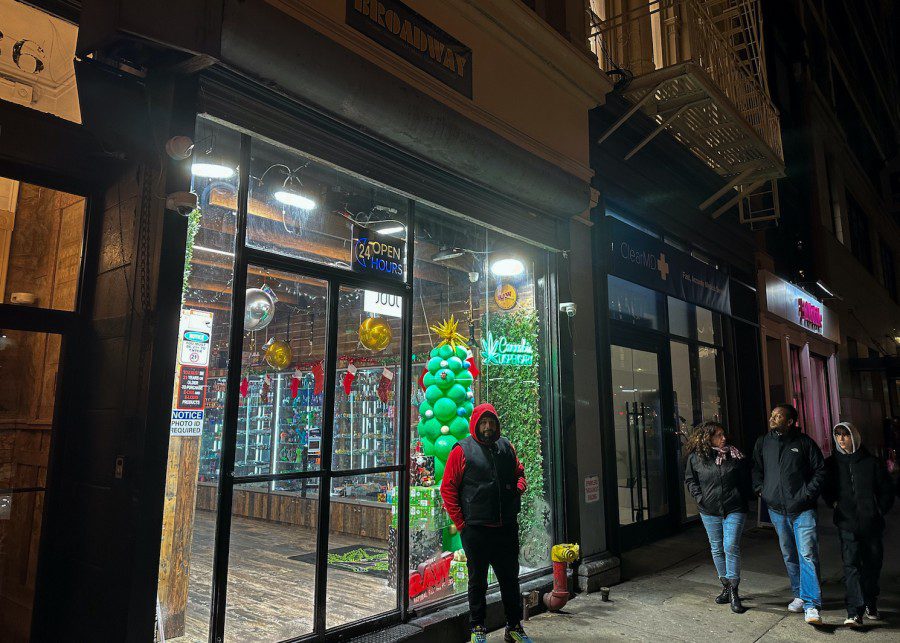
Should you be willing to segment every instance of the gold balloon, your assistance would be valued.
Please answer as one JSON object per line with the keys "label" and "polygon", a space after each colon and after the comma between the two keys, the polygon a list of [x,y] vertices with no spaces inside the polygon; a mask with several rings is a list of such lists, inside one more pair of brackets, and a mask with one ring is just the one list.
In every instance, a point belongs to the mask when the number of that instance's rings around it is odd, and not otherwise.
{"label": "gold balloon", "polygon": [[277,370],[283,370],[292,362],[292,351],[290,345],[283,341],[279,340],[274,340],[268,344],[264,354],[264,359],[268,365]]}
{"label": "gold balloon", "polygon": [[390,325],[383,319],[374,317],[365,319],[360,326],[358,332],[360,341],[364,347],[376,352],[384,350],[392,342],[392,331]]}

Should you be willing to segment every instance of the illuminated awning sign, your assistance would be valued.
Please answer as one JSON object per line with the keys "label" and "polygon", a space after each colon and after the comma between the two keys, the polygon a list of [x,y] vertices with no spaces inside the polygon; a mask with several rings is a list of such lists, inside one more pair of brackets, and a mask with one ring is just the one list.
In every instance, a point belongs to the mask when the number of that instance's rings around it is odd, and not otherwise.
{"label": "illuminated awning sign", "polygon": [[823,320],[821,308],[801,298],[797,298],[800,321],[805,325],[811,326],[817,330],[821,330],[823,324]]}
{"label": "illuminated awning sign", "polygon": [[530,366],[534,364],[533,346],[524,338],[519,342],[511,342],[504,336],[495,338],[490,331],[485,338],[481,340],[481,357],[483,365],[516,366]]}

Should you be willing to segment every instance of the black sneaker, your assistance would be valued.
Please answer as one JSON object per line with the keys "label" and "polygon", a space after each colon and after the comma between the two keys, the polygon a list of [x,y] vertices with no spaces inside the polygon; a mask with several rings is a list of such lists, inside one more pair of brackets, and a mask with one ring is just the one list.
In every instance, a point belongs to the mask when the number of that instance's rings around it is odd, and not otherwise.
{"label": "black sneaker", "polygon": [[487,643],[487,629],[483,626],[473,626],[471,632],[470,643]]}
{"label": "black sneaker", "polygon": [[844,621],[844,625],[848,625],[854,628],[862,627],[864,625],[863,618],[861,614],[848,614],[847,618]]}
{"label": "black sneaker", "polygon": [[865,617],[871,620],[876,621],[880,621],[881,617],[879,612],[875,604],[866,606],[865,611]]}
{"label": "black sneaker", "polygon": [[505,643],[533,643],[532,639],[525,633],[523,627],[520,622],[520,624],[513,628],[507,627],[505,632],[504,639]]}

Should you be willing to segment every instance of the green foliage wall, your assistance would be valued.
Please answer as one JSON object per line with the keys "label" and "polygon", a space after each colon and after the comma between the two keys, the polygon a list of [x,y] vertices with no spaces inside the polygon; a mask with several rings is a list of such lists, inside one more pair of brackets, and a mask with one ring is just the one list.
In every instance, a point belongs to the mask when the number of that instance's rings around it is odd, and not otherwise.
{"label": "green foliage wall", "polygon": [[493,403],[502,419],[502,432],[511,441],[524,468],[528,487],[523,497],[519,523],[522,557],[527,565],[535,567],[549,564],[550,537],[548,533],[549,513],[545,499],[542,446],[541,441],[540,369],[539,317],[535,310],[522,309],[515,311],[491,315],[483,336],[489,331],[496,340],[503,335],[510,343],[519,343],[525,338],[535,350],[533,364],[529,366],[514,366],[484,365],[481,378],[481,401]]}

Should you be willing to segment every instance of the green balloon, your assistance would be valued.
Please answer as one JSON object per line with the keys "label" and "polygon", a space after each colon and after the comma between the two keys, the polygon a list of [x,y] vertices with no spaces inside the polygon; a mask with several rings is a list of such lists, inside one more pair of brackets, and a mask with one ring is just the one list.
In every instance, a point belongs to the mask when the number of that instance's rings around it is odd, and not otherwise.
{"label": "green balloon", "polygon": [[434,404],[434,414],[437,419],[445,424],[447,424],[457,416],[457,404],[451,399],[447,397],[443,397]]}
{"label": "green balloon", "polygon": [[464,370],[457,374],[455,381],[466,388],[470,388],[473,382],[473,378],[471,374],[468,370]]}
{"label": "green balloon", "polygon": [[427,387],[425,394],[426,400],[432,404],[433,404],[439,399],[444,396],[443,390],[436,385],[432,385]]}
{"label": "green balloon", "polygon": [[441,369],[435,376],[435,385],[445,392],[452,387],[455,381],[455,374],[449,369]]}
{"label": "green balloon", "polygon": [[443,359],[447,359],[453,356],[454,352],[453,347],[452,349],[450,345],[446,344],[439,347],[438,355]]}
{"label": "green balloon", "polygon": [[457,417],[449,424],[450,434],[458,440],[463,438],[469,435],[469,420],[465,418]]}
{"label": "green balloon", "polygon": [[441,434],[440,430],[443,425],[444,424],[435,418],[424,421],[419,431],[421,437],[429,439],[433,441]]}
{"label": "green balloon", "polygon": [[435,480],[439,482],[442,480],[445,468],[445,462],[439,459],[440,458],[435,458]]}
{"label": "green balloon", "polygon": [[[455,406],[457,406],[467,400],[466,389],[464,386],[459,383],[459,376],[457,376],[456,382],[447,390],[446,395],[449,398],[454,402]],[[455,414],[455,409],[454,410],[454,416]]]}
{"label": "green balloon", "polygon": [[[420,403],[419,407],[420,423],[432,418],[433,417],[433,407],[427,400]],[[432,415],[429,417],[428,413],[431,409]]]}
{"label": "green balloon", "polygon": [[465,360],[468,356],[467,349],[461,346],[457,346],[455,352],[456,356],[461,360]]}
{"label": "green balloon", "polygon": [[429,352],[430,357],[438,357],[440,352],[439,348],[435,347]]}
{"label": "green balloon", "polygon": [[433,374],[427,371],[423,377],[423,383],[426,388],[434,384],[435,383]]}
{"label": "green balloon", "polygon": [[440,363],[445,360],[439,357],[433,357],[427,361],[427,365],[426,365],[429,372],[433,374],[438,372],[442,368]]}
{"label": "green balloon", "polygon": [[422,445],[423,453],[428,456],[434,456],[434,442],[426,437],[422,437],[421,440]]}
{"label": "green balloon", "polygon": [[456,357],[452,357],[447,360],[448,364],[448,368],[450,368],[456,374],[460,373],[463,369],[463,365],[462,360]]}
{"label": "green balloon", "polygon": [[450,435],[440,435],[434,443],[434,450],[436,459],[446,462],[447,459],[451,450],[458,440]]}
{"label": "green balloon", "polygon": [[474,404],[470,401],[465,401],[461,406],[461,408],[464,408],[466,412],[465,417],[470,418],[474,409]]}

